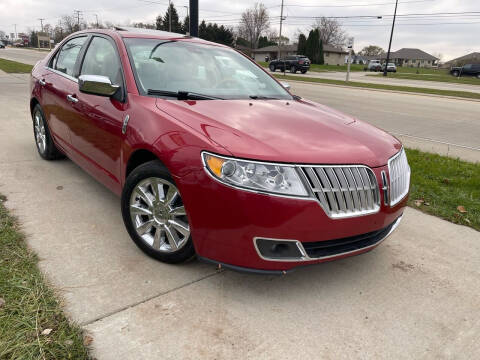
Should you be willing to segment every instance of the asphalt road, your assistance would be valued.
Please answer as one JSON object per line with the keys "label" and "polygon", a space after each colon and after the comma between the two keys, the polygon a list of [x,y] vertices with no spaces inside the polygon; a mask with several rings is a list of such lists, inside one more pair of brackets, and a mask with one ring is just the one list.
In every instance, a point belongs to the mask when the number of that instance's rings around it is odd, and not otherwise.
{"label": "asphalt road", "polygon": [[40,51],[28,49],[16,48],[12,48],[8,47],[4,49],[0,49],[0,58],[2,58],[27,64],[34,65],[38,61],[42,59],[49,54],[45,51]]}
{"label": "asphalt road", "polygon": [[308,99],[316,101],[373,124],[401,138],[407,145],[419,148],[426,151],[431,151],[458,157],[471,161],[480,161],[480,101],[463,100],[440,97],[367,90],[337,86],[310,84],[299,82],[291,82],[292,92]]}
{"label": "asphalt road", "polygon": [[[41,268],[64,299],[67,312],[93,336],[94,356],[99,359],[345,359],[357,358],[432,359],[472,359],[480,353],[480,307],[480,237],[479,232],[429,216],[412,209],[407,209],[403,222],[394,234],[375,250],[364,255],[302,269],[283,277],[259,276],[222,271],[196,261],[176,266],[159,263],[143,255],[129,238],[122,223],[118,199],[69,160],[49,162],[41,160],[36,152],[28,109],[28,86],[25,76],[0,75],[0,192],[8,197],[6,204],[18,217],[32,249],[39,255]],[[356,96],[357,90],[343,90],[343,97]]]}

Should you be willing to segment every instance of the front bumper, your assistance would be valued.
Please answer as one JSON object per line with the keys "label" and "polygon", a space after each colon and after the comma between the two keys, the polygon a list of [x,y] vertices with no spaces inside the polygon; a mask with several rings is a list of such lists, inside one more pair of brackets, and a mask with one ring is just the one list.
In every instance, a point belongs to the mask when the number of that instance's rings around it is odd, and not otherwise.
{"label": "front bumper", "polygon": [[[381,193],[380,210],[375,214],[339,219],[333,219],[328,217],[316,199],[301,199],[267,195],[235,189],[222,184],[213,179],[202,169],[190,173],[177,181],[189,218],[192,236],[197,254],[201,258],[239,269],[249,269],[262,272],[284,272],[300,266],[338,259],[363,253],[372,250],[398,226],[407,200],[407,196],[394,207],[385,205]],[[326,256],[313,256],[308,253],[308,248],[313,248],[315,244],[347,238],[378,231],[390,227],[388,231],[374,241],[363,246],[342,251]],[[255,238],[286,240],[294,241],[300,244],[302,256],[289,259],[268,259],[260,255],[255,244]],[[387,171],[387,167],[372,168],[378,182],[381,178],[381,170]]]}

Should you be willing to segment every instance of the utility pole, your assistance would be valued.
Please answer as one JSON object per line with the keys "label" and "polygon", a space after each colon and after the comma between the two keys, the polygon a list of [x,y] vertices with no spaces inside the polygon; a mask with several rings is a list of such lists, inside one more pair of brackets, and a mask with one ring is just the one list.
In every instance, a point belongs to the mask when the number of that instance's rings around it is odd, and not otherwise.
{"label": "utility pole", "polygon": [[390,58],[391,47],[394,29],[396,17],[397,8],[398,4],[398,0],[396,0],[395,8],[394,13],[390,38],[389,44],[386,61],[384,71],[383,76],[387,76],[388,70],[388,65]]}
{"label": "utility pole", "polygon": [[45,20],[45,18],[41,18],[37,19],[41,22],[41,31],[42,33],[44,28],[43,27],[43,20]]}
{"label": "utility pole", "polygon": [[96,17],[96,28],[98,29],[99,28],[98,15],[96,14],[93,15]]}
{"label": "utility pole", "polygon": [[199,11],[198,0],[189,0],[190,14],[190,36],[194,37],[198,37],[198,15]]}
{"label": "utility pole", "polygon": [[16,28],[17,24],[14,24],[15,34],[15,39],[13,40],[16,40],[18,36],[17,37],[17,32]]}
{"label": "utility pole", "polygon": [[81,11],[79,10],[74,10],[74,16],[76,16],[77,20],[77,31],[81,30],[80,29],[80,19]]}
{"label": "utility pole", "polygon": [[[280,60],[281,56],[281,46],[282,32],[283,14],[284,4],[284,0],[282,0],[281,5],[281,9],[280,24],[279,29],[278,48],[278,60]],[[284,74],[285,74],[286,69],[286,65],[284,61],[284,68],[283,66]]]}

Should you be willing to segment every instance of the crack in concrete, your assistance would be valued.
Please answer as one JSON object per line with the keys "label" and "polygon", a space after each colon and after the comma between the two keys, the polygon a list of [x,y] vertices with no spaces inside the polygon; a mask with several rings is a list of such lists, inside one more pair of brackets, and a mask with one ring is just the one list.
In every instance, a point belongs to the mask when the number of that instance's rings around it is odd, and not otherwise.
{"label": "crack in concrete", "polygon": [[105,319],[114,315],[135,307],[155,299],[176,291],[184,288],[199,282],[218,275],[226,271],[222,269],[218,271],[218,270],[213,273],[207,275],[179,286],[166,291],[159,294],[156,294],[132,304],[128,305],[95,318],[91,320],[79,323],[80,326],[85,327],[92,324]]}

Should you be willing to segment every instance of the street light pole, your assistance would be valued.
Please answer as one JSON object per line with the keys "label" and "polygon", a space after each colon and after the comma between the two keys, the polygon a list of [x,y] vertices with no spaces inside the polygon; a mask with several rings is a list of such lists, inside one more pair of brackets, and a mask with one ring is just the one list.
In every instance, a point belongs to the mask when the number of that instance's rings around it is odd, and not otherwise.
{"label": "street light pole", "polygon": [[[281,55],[281,47],[282,31],[283,15],[284,1],[282,0],[281,5],[281,10],[280,21],[279,30],[278,47],[278,51],[277,60],[280,61]],[[285,61],[284,63],[284,68],[283,66],[284,73],[285,75]]]}
{"label": "street light pole", "polygon": [[398,4],[398,0],[396,0],[395,8],[394,13],[390,38],[389,44],[386,61],[384,71],[383,76],[387,76],[388,69],[388,65],[390,58],[391,47],[394,29],[396,17],[397,8]]}
{"label": "street light pole", "polygon": [[187,16],[189,20],[188,28],[189,30],[188,30],[186,35],[189,35],[190,34],[190,21],[189,10],[189,6],[186,6],[186,5],[182,7],[186,8],[187,12]]}

